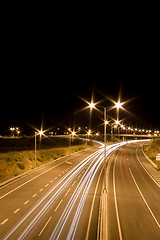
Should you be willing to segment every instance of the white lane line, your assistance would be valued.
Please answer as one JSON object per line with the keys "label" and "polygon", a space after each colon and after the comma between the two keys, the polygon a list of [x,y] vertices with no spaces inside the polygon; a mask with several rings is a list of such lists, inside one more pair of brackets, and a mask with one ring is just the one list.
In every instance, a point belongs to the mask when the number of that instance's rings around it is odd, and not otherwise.
{"label": "white lane line", "polygon": [[37,194],[35,194],[32,196],[33,198],[37,196]]}
{"label": "white lane line", "polygon": [[77,178],[78,180],[81,176],[81,173]]}
{"label": "white lane line", "polygon": [[15,213],[15,214],[20,211],[20,208],[16,209],[13,213]]}
{"label": "white lane line", "polygon": [[25,205],[29,203],[29,200],[28,200],[23,204]]}
{"label": "white lane line", "polygon": [[49,182],[52,183],[54,181],[52,180]]}
{"label": "white lane line", "polygon": [[5,219],[3,222],[2,221],[0,225],[4,225],[9,219]]}
{"label": "white lane line", "polygon": [[65,195],[66,197],[67,195],[71,189],[72,188],[69,188]]}
{"label": "white lane line", "polygon": [[159,228],[160,228],[160,225],[153,213],[145,199],[140,189],[139,188],[135,179],[130,168],[129,169],[130,173],[135,184],[142,198],[148,209],[152,216]]}
{"label": "white lane line", "polygon": [[39,190],[40,192],[43,191],[43,188]]}
{"label": "white lane line", "polygon": [[86,236],[86,240],[88,240],[89,236],[89,234],[91,222],[93,212],[94,202],[95,204],[95,199],[97,195],[97,191],[98,187],[102,172],[104,168],[104,166],[103,166],[99,175],[96,186],[93,199],[92,202],[92,204],[90,212],[89,220],[87,230]]}
{"label": "white lane line", "polygon": [[49,184],[46,184],[45,187],[48,187]]}
{"label": "white lane line", "polygon": [[57,177],[54,178],[57,179]]}
{"label": "white lane line", "polygon": [[38,236],[42,236],[41,235],[45,229],[52,218],[52,216],[51,216],[46,223],[42,229]]}
{"label": "white lane line", "polygon": [[62,199],[55,209],[54,211],[58,211],[57,210],[63,201],[63,199]]}
{"label": "white lane line", "polygon": [[65,162],[72,165],[72,163],[68,161]]}
{"label": "white lane line", "polygon": [[141,162],[139,158],[137,153],[138,147],[136,149],[136,156],[140,164],[146,172],[154,182],[160,189],[160,184],[159,186],[158,182],[156,182],[156,181],[146,169]]}
{"label": "white lane line", "polygon": [[74,185],[76,182],[76,181],[72,184],[73,187]]}
{"label": "white lane line", "polygon": [[117,221],[119,234],[120,240],[122,240],[122,233],[121,228],[119,215],[118,210],[117,199],[116,194],[115,179],[115,168],[116,162],[118,155],[117,153],[117,155],[114,162],[113,175],[113,186],[114,194],[115,206]]}
{"label": "white lane line", "polygon": [[[58,164],[57,165],[52,167],[41,173],[30,179],[17,187],[13,189],[5,194],[1,196],[0,195],[0,199],[1,199],[13,192],[25,185],[30,182],[44,174],[53,169],[67,162],[65,161],[63,162],[62,162]],[[61,158],[63,158],[62,156]]]}

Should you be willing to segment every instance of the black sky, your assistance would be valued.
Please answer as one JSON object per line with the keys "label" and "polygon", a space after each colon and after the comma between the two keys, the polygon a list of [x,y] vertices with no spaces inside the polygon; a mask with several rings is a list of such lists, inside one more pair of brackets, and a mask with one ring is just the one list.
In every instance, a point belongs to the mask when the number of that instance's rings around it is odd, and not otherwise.
{"label": "black sky", "polygon": [[[96,36],[96,32],[91,32],[81,28],[69,27],[64,24],[58,27],[54,24],[49,27],[43,26],[39,24],[32,26],[27,21],[21,24],[17,21],[13,24],[10,22],[5,25],[1,48],[1,85],[0,100],[1,104],[0,125],[0,134],[4,134],[10,126],[20,126],[24,132],[30,128],[29,124],[40,126],[42,119],[46,127],[58,126],[58,124],[68,125],[74,122],[83,123],[87,123],[88,119],[88,111],[77,112],[86,105],[79,97],[83,97],[89,101],[93,92],[95,101],[103,100],[105,95],[111,97],[116,101],[120,91],[122,101],[134,98],[131,102],[127,103],[125,107],[135,116],[127,115],[122,113],[122,117],[126,118],[126,123],[148,128],[156,128],[160,129],[160,117],[159,96],[160,92],[159,81],[160,77],[159,68],[159,51],[156,33],[149,30],[142,32],[139,30],[129,31],[116,28],[113,34],[104,39],[104,36],[100,35]],[[112,105],[108,100],[101,103],[103,105]],[[93,116],[98,117],[96,111]],[[153,35],[147,37],[149,33]]]}

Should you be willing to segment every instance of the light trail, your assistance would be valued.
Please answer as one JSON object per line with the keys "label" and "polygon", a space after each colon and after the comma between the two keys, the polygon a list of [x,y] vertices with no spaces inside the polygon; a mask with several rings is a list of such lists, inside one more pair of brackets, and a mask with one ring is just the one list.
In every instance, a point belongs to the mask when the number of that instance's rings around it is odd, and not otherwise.
{"label": "light trail", "polygon": [[[58,239],[60,236],[67,220],[77,200],[80,193],[82,194],[74,217],[71,224],[68,234],[67,239],[74,239],[74,238],[81,215],[87,196],[89,190],[95,176],[97,172],[102,164],[104,160],[104,145],[102,142],[100,148],[99,146],[99,150],[89,156],[76,165],[68,172],[48,191],[33,207],[11,230],[4,239],[5,240],[11,237],[14,238],[13,234],[17,235],[16,234],[16,230],[25,222],[23,221],[29,221],[25,223],[26,226],[24,230],[21,234],[17,239],[21,240],[23,239],[27,239],[27,235],[31,235],[31,233],[35,230],[36,226],[42,219],[53,205],[58,198],[62,195],[67,188],[75,179],[80,173],[84,172],[75,190],[67,204],[54,230],[51,235],[50,239]],[[117,148],[129,143],[137,142],[142,141],[147,141],[145,140],[134,140],[113,144],[106,147],[106,157],[113,151]],[[49,196],[49,199],[33,219],[30,223],[31,214],[35,212],[35,211]]]}
{"label": "light trail", "polygon": [[[91,158],[98,154],[100,150],[97,151],[86,158],[84,159],[74,167],[67,173],[53,186],[51,190],[46,193],[33,207],[26,216],[25,215],[16,226],[8,233],[4,239],[5,240],[9,238],[22,224],[44,201],[47,197],[52,194],[55,189],[58,188],[58,189],[55,193],[50,199],[36,216],[26,228],[19,238],[20,239],[24,239],[27,234],[40,219],[42,216],[54,202],[58,198],[65,188],[67,188],[70,183],[75,179],[80,172],[82,170],[86,167],[89,162]],[[62,184],[61,186],[59,185]]]}
{"label": "light trail", "polygon": [[[89,168],[88,168],[83,175],[80,181],[71,197],[58,222],[50,238],[50,240],[53,239],[58,239],[68,218],[70,213],[73,208],[76,201],[83,188],[84,187],[89,175],[90,175],[93,170],[92,167],[89,171]],[[96,155],[92,160],[91,165],[97,157]],[[101,152],[100,151],[99,156],[102,152],[102,149]],[[91,167],[90,165],[89,167]]]}

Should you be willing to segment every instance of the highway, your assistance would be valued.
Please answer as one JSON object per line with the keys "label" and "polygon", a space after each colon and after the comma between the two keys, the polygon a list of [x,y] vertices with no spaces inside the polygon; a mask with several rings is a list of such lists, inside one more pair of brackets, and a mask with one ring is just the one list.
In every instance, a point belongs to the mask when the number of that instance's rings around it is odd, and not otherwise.
{"label": "highway", "polygon": [[58,159],[49,164],[42,167],[33,172],[22,177],[0,188],[0,204],[1,208],[0,217],[0,239],[96,239],[98,220],[99,204],[103,178],[102,170],[103,172],[104,148],[100,147],[96,147]]}
{"label": "highway", "polygon": [[[104,144],[57,159],[42,167],[38,168],[34,171],[0,188],[0,204],[1,208],[0,215],[0,239],[31,239],[50,239],[74,239],[79,240],[86,239],[97,239],[97,230],[99,215],[99,209],[101,197],[104,174]],[[107,170],[108,174],[107,183],[107,227],[108,239],[114,240],[119,239],[160,239],[160,209],[159,205],[160,195],[160,187],[152,177],[147,173],[142,164],[146,160],[142,152],[142,143],[133,141],[107,146]]]}
{"label": "highway", "polygon": [[112,239],[114,240],[118,239],[141,240],[145,239],[146,240],[156,240],[160,239],[160,187],[154,179],[146,170],[141,163],[147,161],[145,157],[142,152],[142,147],[141,143],[132,143],[121,147],[115,151],[109,161],[108,167],[109,167],[108,187],[107,202],[107,211],[108,239]]}

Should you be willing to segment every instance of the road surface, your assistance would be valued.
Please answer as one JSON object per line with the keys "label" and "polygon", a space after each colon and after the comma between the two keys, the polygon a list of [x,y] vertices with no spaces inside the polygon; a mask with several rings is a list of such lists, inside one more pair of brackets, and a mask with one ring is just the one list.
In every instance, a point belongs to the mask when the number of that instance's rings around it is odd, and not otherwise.
{"label": "road surface", "polygon": [[103,176],[102,172],[103,168],[104,150],[103,148],[95,147],[84,151],[80,153],[75,153],[71,155],[54,161],[46,166],[42,167],[31,173],[16,180],[5,186],[0,188],[0,239],[46,239],[96,239],[97,232],[99,205]]}
{"label": "road surface", "polygon": [[[75,153],[69,156],[58,159],[49,164],[42,167],[33,172],[22,177],[0,188],[0,239],[46,239],[74,239],[78,240],[87,239],[97,239],[97,231],[99,212],[100,199],[104,172],[104,147],[95,147],[79,153]],[[141,143],[129,143],[123,146],[118,145],[111,147],[114,151],[110,156],[111,148],[107,147],[107,154],[108,158],[107,167],[109,167],[109,172],[107,184],[107,210],[108,238],[112,240],[121,239],[154,239],[160,239],[160,187],[142,166],[141,161],[145,162],[145,158],[141,150]]]}
{"label": "road surface", "polygon": [[107,208],[108,216],[107,214],[108,232],[108,239],[115,240],[119,239],[134,240],[152,240],[156,240],[160,239],[160,187],[157,183],[145,169],[141,162],[145,162],[146,160],[142,152],[142,147],[141,143],[131,143],[133,144],[128,144],[122,147],[112,154],[108,167],[110,167],[109,174],[108,183]]}

